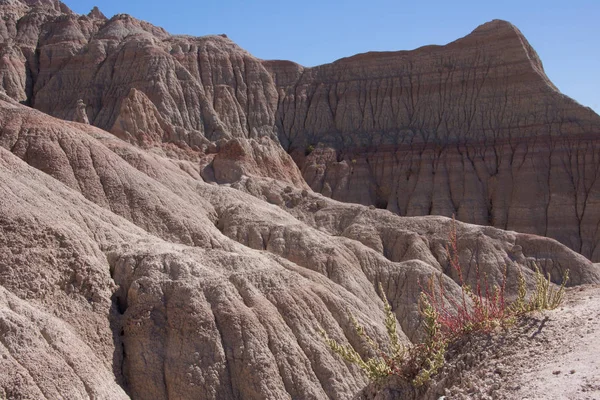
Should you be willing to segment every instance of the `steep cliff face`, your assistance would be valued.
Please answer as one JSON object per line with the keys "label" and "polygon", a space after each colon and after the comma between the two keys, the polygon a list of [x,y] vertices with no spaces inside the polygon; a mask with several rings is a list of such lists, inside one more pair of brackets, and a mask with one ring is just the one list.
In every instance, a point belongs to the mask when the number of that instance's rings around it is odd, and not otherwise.
{"label": "steep cliff face", "polygon": [[539,58],[517,28],[504,21],[493,21],[479,27],[469,35],[445,46],[429,46],[408,52],[366,53],[310,69],[303,69],[289,62],[265,62],[279,88],[279,104],[276,120],[281,143],[296,159],[308,184],[315,190],[339,200],[377,206],[402,215],[456,215],[460,220],[553,237],[594,260],[600,260],[598,228],[600,221],[599,143],[600,117],[558,92],[545,75]]}
{"label": "steep cliff face", "polygon": [[[126,15],[117,15],[109,20],[96,8],[86,16],[63,12],[52,3],[33,3],[30,8],[17,1],[0,6],[4,19],[4,35],[5,56],[0,67],[6,76],[2,86],[10,96],[49,114],[65,119],[73,119],[77,111],[77,100],[83,100],[90,123],[107,130],[122,131],[133,137],[156,133],[143,130],[132,121],[141,117],[128,114],[131,107],[139,107],[148,112],[159,112],[165,126],[172,132],[165,140],[194,146],[202,142],[203,138],[214,140],[222,138],[274,136],[274,116],[277,99],[271,77],[258,61],[224,37],[216,36],[201,38],[173,36],[161,29]],[[148,101],[153,106],[148,111]]]}
{"label": "steep cliff face", "polygon": [[[0,75],[3,89],[10,97],[58,118],[88,122],[143,148],[175,145],[205,162],[219,140],[272,138],[293,156],[310,188],[335,199],[385,208],[400,215],[456,215],[460,220],[553,237],[595,261],[600,260],[598,227],[600,223],[598,173],[600,117],[559,93],[545,75],[540,59],[518,29],[503,20],[486,23],[467,36],[444,46],[428,46],[411,51],[361,54],[314,68],[305,68],[289,61],[260,61],[221,35],[198,38],[171,35],[159,28],[123,14],[108,19],[96,8],[86,16],[76,15],[58,1],[13,1],[2,3]],[[210,167],[204,176],[214,180]],[[268,175],[274,170],[262,169]]]}

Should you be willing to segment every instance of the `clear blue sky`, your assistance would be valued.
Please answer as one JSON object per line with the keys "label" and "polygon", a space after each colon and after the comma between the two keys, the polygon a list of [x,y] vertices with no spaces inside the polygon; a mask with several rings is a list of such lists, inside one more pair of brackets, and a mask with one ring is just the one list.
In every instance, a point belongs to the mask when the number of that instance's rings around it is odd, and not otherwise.
{"label": "clear blue sky", "polygon": [[108,17],[118,13],[126,13],[160,26],[172,33],[198,35],[224,33],[255,56],[265,59],[288,59],[306,66],[313,66],[369,50],[406,50],[429,44],[445,44],[465,35],[480,24],[493,19],[505,19],[516,25],[525,35],[541,57],[547,74],[563,93],[600,112],[600,0],[369,0],[365,1],[353,0],[340,1],[316,0],[291,1],[281,0],[161,0],[65,0],[66,4],[78,14],[88,13],[95,4]]}

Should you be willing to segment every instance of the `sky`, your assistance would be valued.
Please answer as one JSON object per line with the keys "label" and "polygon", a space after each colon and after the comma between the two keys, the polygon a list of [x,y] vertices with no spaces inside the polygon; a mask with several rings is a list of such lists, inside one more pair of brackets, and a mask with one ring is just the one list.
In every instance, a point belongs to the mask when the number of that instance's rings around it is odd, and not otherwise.
{"label": "sky", "polygon": [[359,53],[374,50],[383,51],[408,50],[431,44],[445,44],[466,35],[482,23],[495,19],[509,20],[519,28],[538,53],[548,76],[562,92],[600,113],[600,0],[410,0],[348,0],[344,1],[312,0],[295,1],[273,0],[63,0],[75,13],[86,14],[96,5],[109,18],[115,14],[126,13],[164,28],[171,33],[199,36],[224,33],[239,45],[257,57],[264,59],[284,59],[294,61],[305,66],[314,66]]}

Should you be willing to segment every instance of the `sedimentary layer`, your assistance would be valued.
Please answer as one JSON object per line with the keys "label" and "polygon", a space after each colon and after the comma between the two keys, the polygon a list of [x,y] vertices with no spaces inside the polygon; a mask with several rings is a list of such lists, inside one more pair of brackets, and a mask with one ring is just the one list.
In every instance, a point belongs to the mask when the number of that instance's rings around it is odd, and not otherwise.
{"label": "sedimentary layer", "polygon": [[[418,284],[439,273],[449,297],[459,293],[444,250],[453,221],[442,217],[402,218],[387,211],[341,203],[283,181],[245,173],[236,184],[221,185],[204,181],[196,163],[142,150],[90,125],[60,121],[5,98],[0,104],[1,269],[0,349],[4,354],[0,388],[3,397],[194,398],[351,398],[366,382],[358,370],[332,355],[317,332],[321,326],[338,340],[352,343],[367,354],[367,348],[355,331],[349,317],[353,313],[383,344],[385,335],[381,300],[375,288],[381,283],[394,308],[404,342],[419,337]],[[500,283],[505,263],[512,282],[521,269],[531,282],[533,262],[538,264],[557,281],[565,267],[571,270],[573,284],[600,282],[600,271],[593,263],[551,239],[458,223],[460,257],[467,272],[476,264],[489,275],[491,283]]]}
{"label": "sedimentary layer", "polygon": [[[176,35],[124,14],[107,19],[97,8],[84,17],[55,0],[1,1],[0,114],[0,354],[0,398],[143,398],[262,399],[266,398],[351,399],[367,382],[359,370],[332,354],[317,332],[321,327],[340,342],[354,345],[365,357],[370,352],[350,321],[353,314],[384,347],[385,324],[378,284],[382,285],[395,313],[402,342],[415,341],[422,335],[418,301],[422,283],[436,275],[450,300],[459,295],[458,277],[449,264],[446,249],[451,229],[457,229],[459,256],[468,283],[475,284],[477,267],[494,284],[501,284],[506,265],[508,295],[514,295],[516,277],[521,271],[530,285],[535,264],[559,283],[564,269],[571,270],[570,285],[600,282],[600,267],[586,258],[596,256],[597,197],[597,116],[556,91],[546,78],[536,54],[513,26],[500,20],[482,26],[467,37],[449,45],[406,52],[360,55],[321,67],[305,68],[290,62],[257,60],[224,36],[197,38]],[[405,217],[409,215],[454,213],[463,220],[521,230],[517,232],[453,221],[445,217]]]}
{"label": "sedimentary layer", "polygon": [[16,0],[3,3],[3,56],[0,62],[3,90],[13,98],[56,117],[90,123],[141,147],[149,147],[169,143],[203,154],[219,148],[216,143],[234,138],[272,138],[293,156],[310,188],[338,200],[376,206],[403,215],[457,215],[459,220],[552,237],[597,262],[600,258],[598,173],[600,116],[561,94],[546,77],[540,59],[520,31],[508,22],[496,20],[482,25],[467,36],[444,46],[427,46],[411,51],[365,53],[309,69],[288,61],[259,61],[223,35],[198,38],[174,35],[124,14],[107,19],[97,8],[84,17],[73,13],[60,3],[47,1],[25,3]]}

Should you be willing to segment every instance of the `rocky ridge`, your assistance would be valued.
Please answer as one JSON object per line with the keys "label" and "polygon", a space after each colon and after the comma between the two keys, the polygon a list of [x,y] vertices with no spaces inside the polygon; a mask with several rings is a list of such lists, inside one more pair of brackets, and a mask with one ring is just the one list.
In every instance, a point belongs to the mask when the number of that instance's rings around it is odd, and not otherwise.
{"label": "rocky ridge", "polygon": [[[443,217],[400,217],[391,211],[336,201],[314,192],[304,181],[311,160],[340,150],[325,142],[297,164],[283,148],[279,122],[283,87],[307,73],[301,66],[257,60],[224,37],[193,38],[169,35],[164,30],[122,14],[107,20],[98,9],[80,17],[55,1],[20,2],[2,1],[2,56],[0,63],[4,92],[0,99],[0,365],[0,398],[195,398],[212,399],[315,398],[350,399],[367,383],[359,371],[333,355],[315,331],[320,325],[338,340],[351,343],[365,353],[367,348],[354,331],[348,313],[354,314],[382,344],[385,333],[381,300],[374,289],[381,282],[398,318],[402,340],[409,341],[419,337],[418,282],[439,273],[449,297],[459,294],[444,251],[452,221]],[[534,262],[558,281],[565,267],[571,269],[571,285],[600,282],[600,267],[553,239],[458,222],[460,258],[468,271],[477,263],[494,284],[500,281],[504,264],[512,278],[522,269],[530,281]],[[324,160],[322,168],[340,168],[336,165]],[[274,67],[286,69],[275,76]]]}
{"label": "rocky ridge", "polygon": [[[333,356],[315,332],[322,325],[335,337],[361,346],[347,316],[350,310],[380,338],[385,337],[377,284],[382,282],[399,319],[404,340],[416,337],[419,324],[417,305],[418,281],[448,270],[444,249],[451,221],[442,217],[401,218],[387,211],[336,202],[283,181],[249,175],[231,187],[204,182],[195,163],[139,149],[93,126],[56,120],[5,98],[1,103],[2,202],[2,272],[0,279],[5,296],[0,334],[6,369],[16,372],[1,377],[0,387],[5,397],[70,397],[197,398],[351,398],[365,382],[359,371]],[[574,284],[600,281],[600,272],[594,264],[551,239],[458,223],[464,265],[478,264],[498,283],[503,265],[508,263],[510,277],[520,268],[531,277],[530,263],[536,262],[557,279],[564,268],[571,268]],[[448,277],[443,279],[449,294],[458,293],[458,286]],[[66,367],[74,373],[59,380],[47,371],[63,371]],[[65,388],[70,379],[79,382]]]}
{"label": "rocky ridge", "polygon": [[598,172],[600,116],[558,92],[546,76],[540,58],[518,29],[508,22],[496,20],[482,25],[468,35],[445,46],[427,46],[411,51],[365,53],[309,69],[288,61],[262,61],[240,48],[223,35],[198,38],[172,35],[157,27],[123,14],[108,19],[96,8],[86,16],[77,15],[57,1],[23,3],[17,0],[0,5],[3,21],[3,56],[0,61],[3,90],[11,97],[44,112],[63,119],[89,122],[130,142],[146,147],[169,144],[203,153],[221,140],[271,138],[292,154],[307,183],[314,190],[334,199],[384,208],[403,216],[433,215],[456,216],[463,221],[552,237],[594,261],[600,261]]}
{"label": "rocky ridge", "polygon": [[[270,62],[266,64],[274,76],[280,92],[277,119],[281,144],[292,153],[309,185],[315,190],[335,199],[376,206],[401,215],[455,215],[463,221],[552,237],[590,258],[598,261],[599,185],[598,181],[600,117],[558,92],[545,75],[539,58],[518,29],[505,21],[493,21],[477,28],[470,35],[444,46],[429,46],[408,52],[369,53],[343,59],[327,65],[302,70],[290,63]],[[306,157],[308,147],[316,149]]]}
{"label": "rocky ridge", "polygon": [[[142,150],[92,126],[58,120],[4,98],[0,103],[0,140],[1,166],[2,268],[0,276],[4,298],[0,321],[4,370],[15,371],[0,378],[3,397],[21,397],[172,398],[350,398],[366,383],[359,371],[333,356],[315,331],[322,325],[332,336],[361,346],[349,320],[348,310],[372,329],[374,337],[384,338],[383,316],[376,286],[381,281],[398,317],[404,341],[418,336],[418,281],[449,270],[444,250],[451,221],[442,217],[401,218],[387,211],[340,203],[272,178],[246,175],[232,187],[203,182],[196,163]],[[573,276],[572,284],[600,282],[599,267],[551,239],[459,223],[461,257],[466,266],[478,263],[498,283],[503,265],[508,263],[510,277],[520,268],[531,278],[531,262],[536,262],[557,279],[567,265]],[[458,294],[458,287],[450,277],[443,278],[449,294]],[[59,379],[49,371],[67,370],[74,372]]]}
{"label": "rocky ridge", "polygon": [[[17,0],[1,5],[3,48],[0,69],[3,89],[10,97],[61,119],[89,122],[130,142],[149,148],[167,143],[202,153],[220,140],[272,138],[290,152],[312,189],[338,200],[376,206],[406,216],[455,214],[463,221],[553,237],[592,260],[600,260],[597,168],[600,116],[559,93],[545,75],[541,61],[519,30],[509,23],[496,20],[478,27],[470,35],[444,46],[427,46],[413,51],[366,53],[309,69],[287,61],[265,61],[254,58],[223,35],[198,38],[172,35],[157,27],[123,14],[108,19],[96,8],[86,16],[76,15],[59,2],[32,2],[29,6]],[[306,158],[309,149],[317,148]]]}

